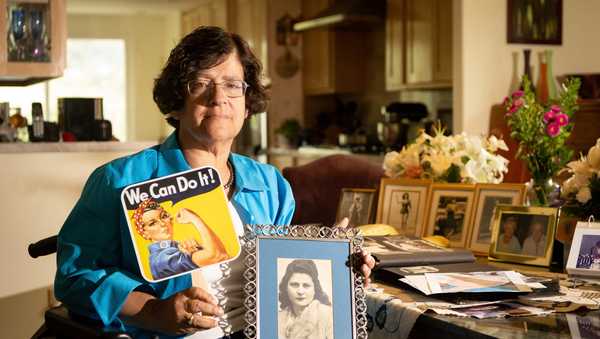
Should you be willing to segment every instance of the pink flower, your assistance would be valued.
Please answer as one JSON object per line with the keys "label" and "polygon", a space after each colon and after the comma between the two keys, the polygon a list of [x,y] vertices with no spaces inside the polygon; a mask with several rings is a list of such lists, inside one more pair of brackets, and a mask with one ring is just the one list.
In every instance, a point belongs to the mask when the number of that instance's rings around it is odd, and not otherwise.
{"label": "pink flower", "polygon": [[556,123],[560,126],[559,127],[565,126],[569,123],[569,119],[567,115],[562,113],[561,114],[557,114],[555,118]]}
{"label": "pink flower", "polygon": [[509,102],[509,98],[510,97],[506,96],[503,101],[503,105],[506,106],[507,106]]}
{"label": "pink flower", "polygon": [[513,104],[508,110],[506,114],[507,116],[511,116],[513,114],[517,111],[518,111],[519,107],[518,107]]}
{"label": "pink flower", "polygon": [[522,97],[524,94],[525,93],[521,90],[518,90],[512,93],[512,98],[515,99]]}
{"label": "pink flower", "polygon": [[516,100],[513,103],[513,105],[518,106],[516,107],[520,107],[523,106],[524,102],[524,100],[520,98]]}
{"label": "pink flower", "polygon": [[547,134],[551,137],[556,137],[560,132],[560,126],[556,123],[551,123],[547,125],[546,130]]}
{"label": "pink flower", "polygon": [[551,110],[549,111],[548,111],[544,114],[543,119],[544,123],[549,124],[547,123],[553,122],[556,118],[556,113]]}
{"label": "pink flower", "polygon": [[561,110],[560,106],[556,105],[552,105],[551,107],[551,111],[553,111],[555,113],[560,113],[561,111]]}

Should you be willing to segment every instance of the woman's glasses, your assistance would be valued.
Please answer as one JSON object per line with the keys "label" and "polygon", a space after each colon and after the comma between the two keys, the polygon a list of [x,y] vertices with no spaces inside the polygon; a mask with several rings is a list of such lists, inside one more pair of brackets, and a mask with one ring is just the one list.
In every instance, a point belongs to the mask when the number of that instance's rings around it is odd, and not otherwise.
{"label": "woman's glasses", "polygon": [[218,83],[212,81],[207,79],[198,79],[188,82],[187,87],[189,95],[196,97],[202,96],[215,90],[216,85],[220,87],[228,97],[233,98],[244,96],[249,85],[242,80],[228,80]]}

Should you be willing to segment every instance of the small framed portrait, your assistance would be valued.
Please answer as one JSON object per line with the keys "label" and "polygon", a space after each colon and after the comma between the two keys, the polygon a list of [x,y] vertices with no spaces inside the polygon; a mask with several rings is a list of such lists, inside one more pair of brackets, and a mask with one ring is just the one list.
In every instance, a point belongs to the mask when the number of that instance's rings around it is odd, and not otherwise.
{"label": "small framed portrait", "polygon": [[465,247],[473,207],[475,191],[475,186],[470,184],[432,184],[428,207],[429,213],[427,218],[425,235],[440,235],[445,237],[449,240],[452,247]]}
{"label": "small framed portrait", "polygon": [[507,43],[543,44],[562,45],[562,14],[563,5],[562,0],[508,0],[507,5]]}
{"label": "small framed portrait", "polygon": [[343,188],[341,193],[336,216],[336,220],[338,221],[345,217],[349,218],[349,226],[358,226],[372,223],[373,216],[375,189],[349,188]]}
{"label": "small framed portrait", "polygon": [[585,276],[591,277],[600,276],[600,223],[578,222],[575,231],[569,256],[566,267],[568,273],[572,275]]}
{"label": "small framed portrait", "polygon": [[376,222],[393,226],[403,235],[420,237],[423,232],[423,227],[427,212],[427,202],[428,196],[432,182],[428,180],[400,179],[392,178],[385,178],[381,180],[380,187]]}
{"label": "small framed portrait", "polygon": [[526,190],[524,184],[476,184],[475,191],[475,204],[473,210],[473,225],[472,230],[469,236],[468,247],[475,253],[488,255],[489,247],[491,241],[493,212],[496,205],[500,204],[513,205],[522,205]]}
{"label": "small framed portrait", "polygon": [[549,266],[551,262],[558,211],[556,208],[503,205],[497,205],[495,209],[492,224],[492,239],[489,252],[489,259],[493,260],[511,262],[541,266]]}
{"label": "small framed portrait", "polygon": [[359,265],[362,237],[358,237],[358,230],[351,228],[319,227],[315,225],[298,226],[247,225],[244,237],[244,250],[246,255],[244,276],[245,282],[244,290],[246,295],[244,301],[246,326],[244,333],[246,338],[278,338],[282,339],[303,338],[367,338],[366,304],[365,300],[364,279],[355,267]]}

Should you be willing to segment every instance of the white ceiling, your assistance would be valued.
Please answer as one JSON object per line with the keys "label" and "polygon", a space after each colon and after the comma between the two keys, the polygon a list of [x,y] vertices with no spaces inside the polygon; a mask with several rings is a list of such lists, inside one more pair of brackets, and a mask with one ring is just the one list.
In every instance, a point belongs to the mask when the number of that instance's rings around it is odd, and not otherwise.
{"label": "white ceiling", "polygon": [[67,0],[67,12],[75,14],[157,14],[163,14],[171,12],[181,12],[201,5],[210,0]]}

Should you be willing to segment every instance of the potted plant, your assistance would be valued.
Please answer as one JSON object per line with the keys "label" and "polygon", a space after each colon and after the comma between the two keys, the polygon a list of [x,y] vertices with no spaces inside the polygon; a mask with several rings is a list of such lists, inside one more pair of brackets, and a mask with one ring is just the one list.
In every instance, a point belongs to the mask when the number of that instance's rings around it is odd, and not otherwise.
{"label": "potted plant", "polygon": [[284,148],[297,147],[301,130],[301,126],[298,120],[294,118],[290,118],[283,121],[279,127],[275,131],[275,133],[278,137],[277,141],[278,141],[279,146]]}

